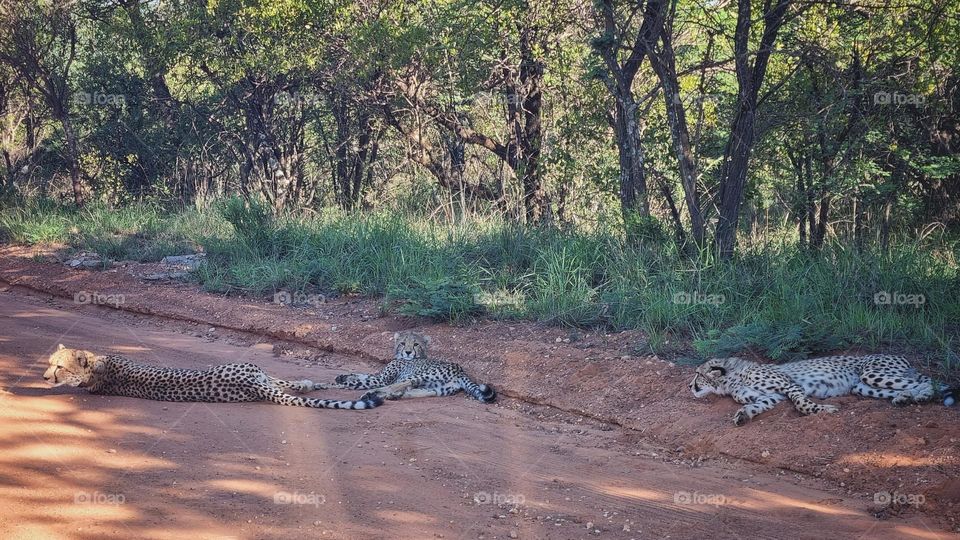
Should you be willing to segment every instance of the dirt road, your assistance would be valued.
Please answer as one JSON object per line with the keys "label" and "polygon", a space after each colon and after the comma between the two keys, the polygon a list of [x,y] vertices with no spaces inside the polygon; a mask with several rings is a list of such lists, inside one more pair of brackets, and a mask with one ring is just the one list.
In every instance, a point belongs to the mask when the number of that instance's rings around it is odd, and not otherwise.
{"label": "dirt road", "polygon": [[[374,411],[313,410],[267,404],[202,404],[154,402],[129,398],[92,396],[79,389],[47,388],[41,378],[46,356],[60,343],[127,355],[142,362],[181,367],[204,367],[227,362],[254,362],[275,376],[328,380],[343,371],[376,369],[362,360],[329,354],[318,363],[273,354],[273,342],[250,335],[215,332],[200,338],[183,325],[8,289],[0,293],[0,445],[0,537],[7,538],[468,538],[819,538],[828,537],[899,538],[948,538],[919,513],[880,521],[868,513],[875,501],[838,494],[816,480],[762,470],[744,462],[685,463],[663,449],[640,445],[621,429],[505,399],[493,407],[460,396],[389,403]],[[313,395],[348,397],[355,394],[329,391]]]}

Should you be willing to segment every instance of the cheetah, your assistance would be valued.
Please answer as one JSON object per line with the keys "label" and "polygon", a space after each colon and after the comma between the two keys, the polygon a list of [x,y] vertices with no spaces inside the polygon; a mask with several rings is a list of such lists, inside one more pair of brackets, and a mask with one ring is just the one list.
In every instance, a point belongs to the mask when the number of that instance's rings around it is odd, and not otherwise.
{"label": "cheetah", "polygon": [[96,355],[92,352],[61,346],[48,358],[49,366],[43,378],[55,387],[64,385],[85,388],[93,394],[123,396],[162,401],[187,402],[239,402],[270,401],[278,404],[318,408],[351,409],[369,409],[382,405],[382,399],[375,395],[368,396],[356,401],[344,400],[326,400],[288,395],[283,390],[306,392],[319,389],[317,384],[309,380],[287,381],[270,377],[255,364],[225,364],[206,370],[169,368],[138,364],[129,359],[114,355]]}
{"label": "cheetah", "polygon": [[469,395],[482,402],[488,403],[496,400],[496,393],[490,385],[478,384],[471,380],[459,364],[428,358],[429,336],[407,331],[394,334],[394,359],[377,374],[352,373],[337,376],[333,385],[319,384],[324,388],[370,389],[361,399],[379,397],[390,400],[419,397],[447,396],[463,390]]}
{"label": "cheetah", "polygon": [[943,395],[945,405],[952,405],[955,400],[952,389],[936,383],[913,369],[904,357],[885,355],[863,356],[835,356],[805,360],[779,365],[766,365],[738,358],[720,358],[712,359],[699,366],[689,386],[695,397],[700,398],[710,394],[729,395],[742,406],[733,417],[734,423],[739,426],[761,413],[771,409],[779,402],[789,399],[802,415],[837,412],[837,406],[815,403],[808,397],[825,398],[852,394],[889,400],[898,405],[932,400],[937,391]]}

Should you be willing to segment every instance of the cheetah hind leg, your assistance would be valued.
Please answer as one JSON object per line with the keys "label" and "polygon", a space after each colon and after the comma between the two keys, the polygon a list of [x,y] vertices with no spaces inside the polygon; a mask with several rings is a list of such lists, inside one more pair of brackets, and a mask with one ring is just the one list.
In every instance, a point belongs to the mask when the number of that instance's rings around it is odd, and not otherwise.
{"label": "cheetah hind leg", "polygon": [[307,379],[305,379],[298,381],[289,381],[270,377],[269,379],[270,385],[280,390],[288,390],[299,393],[304,393],[316,390],[323,389],[323,385],[319,383],[315,383]]}
{"label": "cheetah hind leg", "polygon": [[909,390],[901,390],[886,388],[878,388],[862,382],[859,382],[851,391],[851,393],[865,397],[880,399],[891,399],[891,402],[896,405],[904,405],[916,401],[925,401],[930,399],[932,395],[924,395],[922,391],[915,394]]}
{"label": "cheetah hind leg", "polygon": [[318,408],[351,409],[356,409],[361,410],[374,408],[382,404],[384,401],[377,396],[364,396],[355,401],[347,400],[326,400],[289,395],[272,386],[264,385],[258,385],[256,388],[259,396],[262,400],[269,401],[282,405]]}

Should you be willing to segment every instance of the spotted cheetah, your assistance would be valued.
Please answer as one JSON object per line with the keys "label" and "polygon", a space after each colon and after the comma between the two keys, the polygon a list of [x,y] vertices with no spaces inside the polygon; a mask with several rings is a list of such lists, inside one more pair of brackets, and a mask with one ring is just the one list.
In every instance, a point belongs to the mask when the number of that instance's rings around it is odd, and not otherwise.
{"label": "spotted cheetah", "polygon": [[737,402],[744,405],[734,416],[734,424],[742,425],[755,416],[770,409],[783,400],[790,399],[802,415],[824,412],[836,412],[838,408],[831,405],[818,404],[807,397],[826,398],[852,394],[890,400],[897,405],[931,400],[938,391],[944,396],[945,405],[953,405],[953,389],[934,383],[930,378],[916,372],[903,357],[886,355],[834,356],[800,361],[779,365],[760,364],[739,358],[722,358],[712,359],[699,366],[689,386],[695,397],[699,398],[710,394],[729,395]]}
{"label": "spotted cheetah", "polygon": [[460,365],[453,363],[428,358],[429,336],[407,331],[394,334],[395,358],[377,374],[365,374],[359,373],[339,375],[335,380],[336,384],[330,385],[319,384],[324,388],[371,389],[360,399],[379,397],[392,400],[396,399],[420,397],[447,396],[462,390],[474,398],[482,402],[493,402],[496,398],[496,393],[490,385],[478,384],[471,380]]}
{"label": "spotted cheetah", "polygon": [[382,399],[375,395],[368,396],[356,401],[342,400],[329,400],[292,396],[282,391],[306,392],[318,389],[318,385],[309,380],[287,381],[270,377],[254,364],[225,364],[206,370],[168,368],[138,364],[124,357],[113,355],[98,356],[89,351],[67,348],[62,345],[48,358],[49,366],[43,378],[55,387],[63,385],[85,388],[93,394],[125,396],[162,401],[189,402],[239,402],[270,401],[278,404],[318,408],[353,409],[369,409],[382,404]]}

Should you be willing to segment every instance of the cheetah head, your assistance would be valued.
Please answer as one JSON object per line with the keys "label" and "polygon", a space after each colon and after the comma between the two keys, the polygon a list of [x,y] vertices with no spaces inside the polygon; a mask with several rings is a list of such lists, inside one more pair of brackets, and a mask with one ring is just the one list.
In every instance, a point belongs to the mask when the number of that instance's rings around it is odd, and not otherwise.
{"label": "cheetah head", "polygon": [[63,385],[84,387],[88,385],[93,376],[96,356],[93,352],[77,349],[67,348],[60,344],[57,350],[48,358],[49,366],[44,374],[44,379],[55,387]]}
{"label": "cheetah head", "polygon": [[716,394],[725,395],[724,382],[729,372],[736,368],[743,360],[736,358],[715,358],[707,361],[698,367],[689,387],[696,398],[701,398],[711,394]]}
{"label": "cheetah head", "polygon": [[427,350],[430,340],[429,336],[410,331],[399,332],[394,335],[395,349],[395,359],[408,360],[418,358],[427,358]]}

